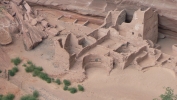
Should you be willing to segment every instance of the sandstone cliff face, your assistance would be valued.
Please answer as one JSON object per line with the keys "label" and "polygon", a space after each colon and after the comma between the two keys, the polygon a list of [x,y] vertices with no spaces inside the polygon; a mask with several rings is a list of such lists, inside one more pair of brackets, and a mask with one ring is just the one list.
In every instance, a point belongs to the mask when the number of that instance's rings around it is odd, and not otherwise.
{"label": "sandstone cliff face", "polygon": [[135,11],[139,8],[143,8],[150,7],[154,8],[155,11],[156,9],[159,15],[159,32],[170,35],[177,36],[177,30],[175,26],[177,25],[177,15],[175,15],[177,12],[177,0],[27,0],[28,2],[32,4],[36,4],[48,6],[53,7],[64,10],[68,10],[72,11],[86,15],[103,16],[105,17],[108,12],[108,11],[117,9],[117,10],[121,11],[119,10],[125,9],[127,13],[127,19],[126,19],[128,22],[131,21],[134,11]]}
{"label": "sandstone cliff face", "polygon": [[22,33],[24,45],[26,50],[30,50],[34,48],[41,42],[42,42],[43,39],[47,38],[48,35],[47,32],[43,31],[43,28],[41,24],[41,21],[38,21],[38,20],[40,16],[35,15],[32,10],[30,6],[25,2],[20,2],[24,4],[22,4],[18,3],[19,0],[15,0],[11,2],[9,2],[9,6],[12,8],[8,10],[10,11],[8,12],[13,12],[15,13],[14,17],[10,16],[16,20],[19,26],[18,27],[21,32],[19,33]]}

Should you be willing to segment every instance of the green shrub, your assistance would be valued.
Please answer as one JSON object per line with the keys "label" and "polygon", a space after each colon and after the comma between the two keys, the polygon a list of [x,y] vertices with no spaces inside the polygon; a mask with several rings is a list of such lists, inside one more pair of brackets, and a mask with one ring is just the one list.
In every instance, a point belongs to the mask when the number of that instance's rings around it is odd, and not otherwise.
{"label": "green shrub", "polygon": [[16,73],[11,70],[8,71],[8,72],[10,76],[14,76],[15,74]]}
{"label": "green shrub", "polygon": [[27,64],[32,65],[33,65],[32,61],[29,61],[28,59]]}
{"label": "green shrub", "polygon": [[84,91],[84,87],[80,85],[78,85],[78,90],[80,91]]}
{"label": "green shrub", "polygon": [[35,64],[32,64],[28,66],[32,68],[35,69],[36,67],[36,65]]}
{"label": "green shrub", "polygon": [[14,100],[15,96],[12,94],[7,94],[6,96],[2,96],[2,100]]}
{"label": "green shrub", "polygon": [[175,91],[169,87],[167,87],[166,90],[165,94],[160,95],[160,98],[163,100],[174,100],[172,99],[177,98],[177,96],[175,96],[173,92]]}
{"label": "green shrub", "polygon": [[63,89],[63,90],[67,91],[65,90],[68,90],[68,86],[64,86]]}
{"label": "green shrub", "polygon": [[13,67],[12,70],[14,73],[18,72],[19,71],[18,67]]}
{"label": "green shrub", "polygon": [[40,72],[38,71],[43,71],[43,68],[41,67],[35,67],[37,66],[33,64],[29,64],[31,65],[25,68],[26,72],[31,72],[36,71]]}
{"label": "green shrub", "polygon": [[11,59],[11,62],[15,64],[13,65],[17,65],[16,66],[20,64],[21,62],[21,60],[18,56],[17,58]]}
{"label": "green shrub", "polygon": [[33,95],[28,95],[22,96],[20,100],[39,100],[37,99],[39,96],[39,92],[35,90],[33,93]]}
{"label": "green shrub", "polygon": [[72,93],[73,94],[77,92],[77,89],[73,87],[67,89],[71,92],[69,93]]}
{"label": "green shrub", "polygon": [[25,95],[27,96],[22,96],[20,100],[39,100],[37,98],[32,95]]}
{"label": "green shrub", "polygon": [[3,96],[3,95],[0,94],[0,100],[2,100]]}
{"label": "green shrub", "polygon": [[32,72],[34,71],[34,67],[30,66],[31,67],[27,67],[25,68],[26,72],[29,72],[27,73]]}
{"label": "green shrub", "polygon": [[40,73],[38,76],[42,79],[46,81],[47,83],[51,83],[51,79],[48,75],[48,74],[41,72]]}
{"label": "green shrub", "polygon": [[49,75],[45,73],[41,71],[43,71],[43,68],[42,67],[38,67],[30,61],[27,61],[27,64],[29,64],[29,66],[25,68],[26,72],[31,73],[29,72],[33,72],[33,75],[34,77],[37,76],[43,80],[44,80],[48,83],[51,83],[52,81],[52,79],[48,76]]}
{"label": "green shrub", "polygon": [[47,83],[51,83],[51,78],[46,78],[48,79],[45,79]]}
{"label": "green shrub", "polygon": [[35,69],[39,71],[43,71],[43,68],[41,67],[35,67]]}
{"label": "green shrub", "polygon": [[24,67],[27,67],[27,65],[25,64],[21,65]]}
{"label": "green shrub", "polygon": [[12,70],[8,70],[8,74],[11,76],[14,76],[16,73],[17,72],[19,71],[17,67],[13,67]]}
{"label": "green shrub", "polygon": [[1,73],[2,73],[1,69],[0,72]]}
{"label": "green shrub", "polygon": [[[167,87],[165,93],[160,95],[161,100],[177,100],[177,95],[175,93],[174,95],[174,90],[169,87]],[[160,100],[156,98],[157,99],[152,99],[155,100]]]}
{"label": "green shrub", "polygon": [[40,97],[39,96],[39,92],[35,90],[33,93],[33,96],[36,98]]}
{"label": "green shrub", "polygon": [[44,80],[46,80],[48,77],[49,76],[45,73],[41,72],[39,75],[40,78]]}
{"label": "green shrub", "polygon": [[33,72],[33,76],[38,76],[41,72],[38,70],[34,70]]}
{"label": "green shrub", "polygon": [[66,86],[70,86],[71,84],[69,80],[63,80],[64,85]]}
{"label": "green shrub", "polygon": [[55,82],[59,85],[61,84],[60,78],[59,80],[58,78]]}

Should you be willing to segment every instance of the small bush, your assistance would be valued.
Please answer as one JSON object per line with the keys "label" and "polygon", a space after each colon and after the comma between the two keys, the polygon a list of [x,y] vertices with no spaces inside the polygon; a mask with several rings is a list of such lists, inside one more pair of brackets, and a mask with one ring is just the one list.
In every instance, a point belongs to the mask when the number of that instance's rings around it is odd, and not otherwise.
{"label": "small bush", "polygon": [[27,96],[22,96],[20,100],[39,100],[36,98],[32,95],[25,95]]}
{"label": "small bush", "polygon": [[2,73],[1,69],[0,72],[1,73]]}
{"label": "small bush", "polygon": [[34,67],[33,67],[29,66],[31,67],[27,67],[26,66],[25,71],[29,73],[29,72],[33,72],[34,71]]}
{"label": "small bush", "polygon": [[34,70],[33,72],[33,76],[38,76],[41,72],[37,70]]}
{"label": "small bush", "polygon": [[42,67],[38,67],[30,61],[27,61],[27,64],[29,64],[29,66],[25,68],[26,72],[31,73],[29,72],[33,72],[33,75],[34,77],[37,76],[43,80],[44,80],[48,83],[51,83],[52,81],[52,79],[48,76],[49,75],[45,73],[41,71],[43,71],[43,68]]}
{"label": "small bush", "polygon": [[39,92],[35,90],[33,93],[33,95],[28,95],[22,96],[20,100],[39,100],[37,99],[39,96]]}
{"label": "small bush", "polygon": [[8,72],[10,76],[14,76],[15,74],[16,73],[11,70],[8,71]]}
{"label": "small bush", "polygon": [[49,76],[45,73],[41,72],[39,75],[40,78],[44,80],[46,80],[48,77]]}
{"label": "small bush", "polygon": [[47,81],[47,83],[51,83],[51,78],[44,79]]}
{"label": "small bush", "polygon": [[[177,100],[177,95],[175,93],[174,95],[174,90],[169,87],[167,87],[165,93],[160,95],[161,100]],[[152,100],[160,100],[156,98],[154,99]]]}
{"label": "small bush", "polygon": [[14,73],[18,72],[19,71],[18,67],[13,67],[12,70]]}
{"label": "small bush", "polygon": [[29,61],[28,59],[27,64],[32,65],[33,65],[32,61]]}
{"label": "small bush", "polygon": [[166,90],[165,94],[160,95],[161,99],[164,100],[172,100],[176,98],[177,98],[177,96],[175,96],[173,92],[175,91],[169,87],[167,87]]}
{"label": "small bush", "polygon": [[84,91],[84,90],[83,86],[79,85],[78,86],[78,90],[80,91]]}
{"label": "small bush", "polygon": [[33,93],[33,96],[36,98],[40,97],[39,96],[39,92],[35,90]]}
{"label": "small bush", "polygon": [[2,96],[2,100],[14,100],[15,96],[13,94],[9,94],[5,96]]}
{"label": "small bush", "polygon": [[77,92],[77,89],[73,87],[67,89],[71,92],[69,93],[72,93],[73,94]]}
{"label": "small bush", "polygon": [[15,64],[13,65],[17,65],[16,66],[20,64],[21,62],[21,60],[18,56],[17,58],[11,59],[11,62]]}
{"label": "small bush", "polygon": [[24,67],[27,67],[27,65],[25,64],[21,65]]}
{"label": "small bush", "polygon": [[39,71],[43,71],[43,68],[41,67],[35,67],[35,69]]}
{"label": "small bush", "polygon": [[68,90],[68,86],[64,86],[63,89],[63,90],[67,91],[65,90]]}
{"label": "small bush", "polygon": [[61,82],[58,78],[55,82],[59,85],[61,84]]}
{"label": "small bush", "polygon": [[63,80],[64,85],[66,86],[70,86],[71,84],[69,80]]}
{"label": "small bush", "polygon": [[4,97],[2,96],[4,95],[0,94],[0,98]]}

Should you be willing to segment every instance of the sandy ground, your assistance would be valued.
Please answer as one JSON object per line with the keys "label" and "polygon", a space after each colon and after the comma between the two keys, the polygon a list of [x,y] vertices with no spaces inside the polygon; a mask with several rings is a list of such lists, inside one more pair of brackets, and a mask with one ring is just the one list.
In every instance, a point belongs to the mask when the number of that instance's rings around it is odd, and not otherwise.
{"label": "sandy ground", "polygon": [[161,46],[161,51],[172,56],[175,56],[173,52],[172,51],[172,45],[177,43],[177,40],[169,37],[164,38],[166,39],[159,39],[158,44],[162,45]]}
{"label": "sandy ground", "polygon": [[11,83],[5,79],[4,78],[0,78],[0,84],[1,82],[0,87],[0,94],[6,95],[6,94],[10,93],[14,94],[17,100],[19,100],[19,99],[24,92],[25,91],[23,91],[18,87],[12,83]]}
{"label": "sandy ground", "polygon": [[[108,77],[106,70],[99,68],[91,68],[87,69],[86,73],[88,77],[83,83],[79,83],[85,87],[85,92],[79,92],[75,94],[71,94],[67,91],[63,91],[63,85],[59,86],[53,83],[49,84],[36,77],[32,77],[32,75],[24,71],[24,67],[21,65],[28,60],[30,60],[37,65],[43,67],[45,72],[50,73],[58,71],[52,64],[54,53],[53,39],[54,38],[50,37],[42,42],[38,47],[33,50],[29,51],[25,51],[22,41],[22,37],[16,34],[13,38],[14,42],[10,45],[2,47],[11,58],[18,57],[22,58],[23,62],[19,67],[19,72],[15,76],[10,78],[10,83],[11,83],[19,87],[25,94],[29,94],[34,90],[38,90],[40,93],[40,100],[97,100],[151,100],[157,97],[161,94],[165,92],[164,87],[170,87],[175,90],[175,93],[177,93],[177,81],[176,77],[172,71],[170,70],[158,67],[153,67],[146,71],[147,72],[138,71],[134,66],[130,66],[124,70],[122,70],[119,68],[115,67]],[[175,41],[168,42],[172,40],[167,38],[162,41],[159,41],[159,44],[163,44],[162,48],[165,53],[169,53],[169,49],[165,49]],[[78,83],[72,83],[72,86],[77,86]],[[0,87],[0,93],[5,90]],[[93,27],[91,24],[92,28],[97,28],[97,25]],[[16,100],[20,100],[17,97]]]}

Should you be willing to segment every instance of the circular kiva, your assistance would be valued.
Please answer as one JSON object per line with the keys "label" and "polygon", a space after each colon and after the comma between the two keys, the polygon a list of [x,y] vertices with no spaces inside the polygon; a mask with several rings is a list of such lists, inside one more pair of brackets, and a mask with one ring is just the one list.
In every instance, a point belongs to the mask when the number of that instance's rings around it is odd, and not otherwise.
{"label": "circular kiva", "polygon": [[12,42],[12,38],[9,32],[9,27],[5,27],[7,23],[6,21],[9,21],[5,18],[1,18],[0,22],[1,20],[0,25],[0,45],[6,45],[11,43]]}
{"label": "circular kiva", "polygon": [[0,31],[0,44],[2,45],[6,45],[11,43],[12,41],[12,39],[10,33],[5,29],[1,28]]}

